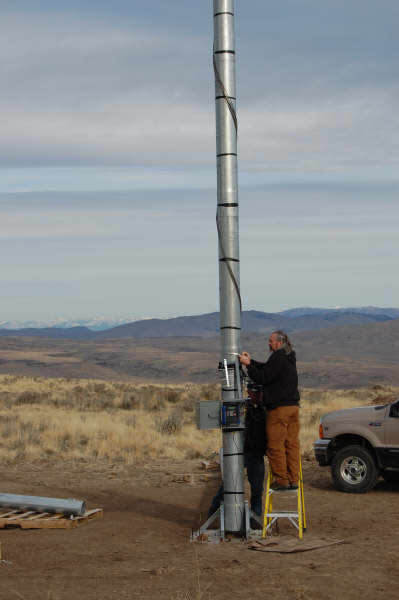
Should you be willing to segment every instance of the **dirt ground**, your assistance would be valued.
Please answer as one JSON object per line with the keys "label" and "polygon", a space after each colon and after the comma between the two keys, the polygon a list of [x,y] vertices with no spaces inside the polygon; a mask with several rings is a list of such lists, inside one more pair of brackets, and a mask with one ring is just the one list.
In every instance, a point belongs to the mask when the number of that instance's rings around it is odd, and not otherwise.
{"label": "dirt ground", "polygon": [[399,489],[380,482],[372,492],[359,496],[336,492],[332,487],[329,471],[308,460],[304,465],[306,504],[308,515],[308,535],[345,539],[345,544],[297,554],[260,553],[249,550],[247,543],[202,544],[189,542],[190,530],[198,526],[218,485],[219,474],[202,471],[199,460],[178,462],[162,461],[130,467],[106,464],[64,463],[22,464],[2,468],[1,492],[86,499],[89,508],[103,507],[104,518],[72,530],[0,530],[3,560],[0,567],[0,600],[90,600],[133,599],[202,600],[271,597],[276,600],[335,599],[396,599],[399,582],[399,536],[397,530],[399,515]]}

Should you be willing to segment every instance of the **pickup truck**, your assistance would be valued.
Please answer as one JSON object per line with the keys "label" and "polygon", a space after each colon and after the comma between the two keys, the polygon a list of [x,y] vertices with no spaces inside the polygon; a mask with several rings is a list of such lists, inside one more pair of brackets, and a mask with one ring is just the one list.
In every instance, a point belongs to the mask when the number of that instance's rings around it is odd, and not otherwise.
{"label": "pickup truck", "polygon": [[399,398],[389,404],[361,407],[334,411],[323,415],[320,420],[319,431],[319,438],[314,444],[315,457],[320,466],[330,466],[333,481],[336,488],[341,491],[351,493],[365,493],[374,487],[380,475],[389,483],[399,482]]}

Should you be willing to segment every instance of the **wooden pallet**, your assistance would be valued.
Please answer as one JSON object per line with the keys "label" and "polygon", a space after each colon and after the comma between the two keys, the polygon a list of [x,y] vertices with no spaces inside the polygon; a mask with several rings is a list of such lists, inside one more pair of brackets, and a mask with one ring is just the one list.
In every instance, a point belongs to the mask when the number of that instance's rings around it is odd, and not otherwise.
{"label": "wooden pallet", "polygon": [[103,509],[99,508],[86,511],[84,515],[72,518],[59,513],[53,514],[46,512],[26,511],[19,509],[12,509],[2,508],[0,511],[0,529],[11,527],[19,527],[23,529],[69,529],[86,524],[90,521],[95,519],[102,518],[103,514]]}

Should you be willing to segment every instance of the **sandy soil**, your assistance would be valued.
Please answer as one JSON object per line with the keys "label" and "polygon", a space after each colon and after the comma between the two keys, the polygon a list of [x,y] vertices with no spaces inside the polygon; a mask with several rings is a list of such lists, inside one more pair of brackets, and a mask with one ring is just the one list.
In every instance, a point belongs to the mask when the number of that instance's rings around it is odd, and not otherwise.
{"label": "sandy soil", "polygon": [[218,484],[218,474],[201,471],[199,461],[157,462],[130,467],[98,463],[91,468],[85,463],[22,464],[3,468],[1,492],[85,498],[90,508],[104,507],[104,519],[73,530],[0,530],[3,558],[11,563],[0,565],[0,598],[8,600],[149,599],[200,600],[272,597],[277,600],[334,599],[396,599],[399,582],[397,522],[399,518],[399,489],[380,482],[373,492],[357,496],[333,491],[328,469],[322,469],[309,460],[304,466],[306,502],[308,514],[308,534],[345,539],[345,544],[298,554],[285,555],[249,551],[247,543],[193,544],[189,542],[190,529],[198,525]]}

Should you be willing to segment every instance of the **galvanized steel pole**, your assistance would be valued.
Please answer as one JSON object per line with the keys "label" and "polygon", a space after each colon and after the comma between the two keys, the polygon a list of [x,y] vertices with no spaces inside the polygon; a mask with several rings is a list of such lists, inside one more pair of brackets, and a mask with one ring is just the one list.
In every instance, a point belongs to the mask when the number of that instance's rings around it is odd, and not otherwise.
{"label": "galvanized steel pole", "polygon": [[4,493],[0,493],[0,507],[6,507],[18,509],[30,510],[53,513],[62,513],[66,515],[80,516],[85,514],[86,507],[85,502],[81,500],[71,499],[66,499],[20,495]]}
{"label": "galvanized steel pole", "polygon": [[[238,209],[237,154],[237,134],[235,64],[234,11],[234,0],[214,0],[214,42],[213,59],[215,76],[217,182],[217,223],[219,247],[220,324],[221,348],[221,363],[225,359],[230,362],[234,362],[234,353],[240,352],[241,304],[239,285],[239,242]],[[223,452],[225,530],[232,532],[241,531],[243,523],[244,503],[243,452],[244,434],[242,430],[230,431],[223,430]],[[222,388],[222,401],[230,401],[240,397],[237,385],[235,390],[226,390]]]}

